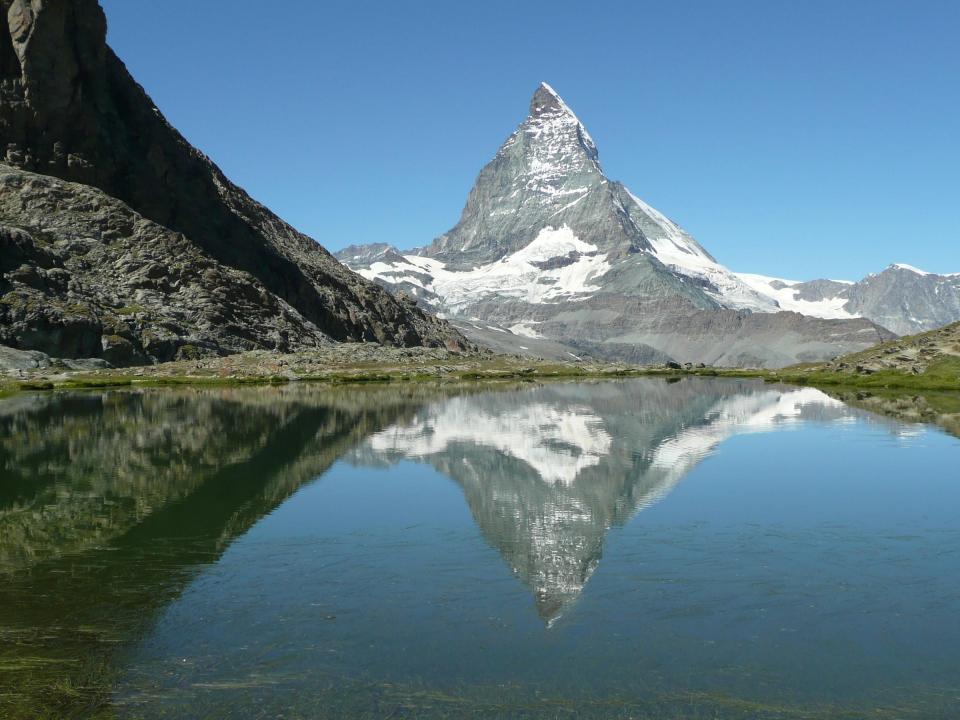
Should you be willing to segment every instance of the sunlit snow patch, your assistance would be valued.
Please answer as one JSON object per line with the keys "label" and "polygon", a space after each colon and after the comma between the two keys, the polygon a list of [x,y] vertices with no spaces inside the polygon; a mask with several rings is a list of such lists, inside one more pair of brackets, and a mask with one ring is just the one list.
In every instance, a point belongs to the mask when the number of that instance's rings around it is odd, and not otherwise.
{"label": "sunlit snow patch", "polygon": [[[746,273],[737,273],[738,277],[757,291],[775,299],[782,310],[800,313],[804,315],[828,319],[850,319],[858,316],[850,313],[843,308],[848,301],[847,297],[833,297],[818,301],[803,300],[797,297],[799,291],[795,288],[800,282]],[[848,281],[833,281],[851,285]]]}
{"label": "sunlit snow patch", "polygon": [[[533,241],[523,248],[494,262],[466,271],[448,270],[445,263],[435,259],[413,255],[404,256],[403,263],[376,263],[358,272],[369,279],[379,278],[392,282],[401,277],[436,294],[446,309],[456,312],[458,308],[492,296],[513,298],[533,304],[586,299],[602,288],[594,282],[611,268],[610,264],[596,246],[580,240],[567,225],[556,228],[549,226],[542,229]],[[558,267],[544,267],[548,262],[562,259],[566,263]],[[420,280],[413,273],[431,277],[429,281]]]}

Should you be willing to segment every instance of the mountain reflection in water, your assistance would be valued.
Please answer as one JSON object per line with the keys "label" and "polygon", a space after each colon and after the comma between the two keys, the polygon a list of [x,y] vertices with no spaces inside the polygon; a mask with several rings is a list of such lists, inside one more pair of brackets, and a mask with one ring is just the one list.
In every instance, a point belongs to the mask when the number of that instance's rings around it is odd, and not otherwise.
{"label": "mountain reflection in water", "polygon": [[539,614],[551,626],[576,599],[600,560],[605,533],[662,497],[721,442],[735,433],[762,432],[803,419],[840,420],[859,413],[817,390],[773,387],[749,383],[712,382],[668,384],[652,378],[623,383],[559,384],[524,390],[454,398],[424,407],[409,420],[374,434],[349,456],[354,463],[380,465],[408,458],[428,463],[461,485],[474,518],[487,540],[534,593]]}

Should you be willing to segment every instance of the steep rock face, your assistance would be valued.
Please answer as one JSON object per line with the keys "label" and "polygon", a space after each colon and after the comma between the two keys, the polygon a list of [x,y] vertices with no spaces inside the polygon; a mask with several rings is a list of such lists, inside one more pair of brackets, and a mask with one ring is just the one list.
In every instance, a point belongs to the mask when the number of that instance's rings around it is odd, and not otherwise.
{"label": "steep rock face", "polygon": [[[464,345],[458,333],[347,270],[315,242],[289,226],[229,181],[210,160],[194,148],[169,124],[105,42],[106,20],[97,0],[0,0],[0,155],[10,166],[96,188],[163,228],[185,237],[187,242],[227,272],[245,273],[273,298],[272,305],[286,304],[301,318],[296,322],[311,329],[302,339],[295,334],[288,341],[295,346],[311,346],[320,336],[337,341],[373,341],[395,345]],[[33,235],[32,231],[43,218],[21,214],[0,219]],[[242,322],[244,334],[257,333],[252,322]]]}
{"label": "steep rock face", "polygon": [[[528,116],[481,171],[457,225],[427,247],[404,254],[388,247],[344,249],[337,257],[364,276],[412,296],[444,316],[491,323],[513,333],[518,349],[528,338],[557,340],[572,349],[589,348],[589,354],[628,358],[628,346],[643,348],[643,358],[670,356],[678,360],[722,364],[774,366],[830,357],[877,342],[890,335],[868,321],[805,318],[782,312],[778,302],[723,266],[683,229],[602,172],[595,143],[578,118],[553,89],[543,83],[533,95]],[[469,323],[459,325],[470,335]]]}
{"label": "steep rock face", "polygon": [[270,292],[255,276],[219,263],[182,235],[135,214],[127,205],[94,188],[0,166],[0,218],[17,226],[0,226],[0,345],[36,350],[59,357],[101,357],[116,366],[238,352],[259,348],[285,350],[329,344],[330,338],[287,303]]}

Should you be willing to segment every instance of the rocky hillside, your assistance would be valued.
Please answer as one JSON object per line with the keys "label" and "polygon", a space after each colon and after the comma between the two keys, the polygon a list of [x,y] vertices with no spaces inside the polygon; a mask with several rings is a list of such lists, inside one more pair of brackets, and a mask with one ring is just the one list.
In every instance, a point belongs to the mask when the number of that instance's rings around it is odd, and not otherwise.
{"label": "rocky hillside", "polygon": [[853,374],[868,375],[880,372],[900,372],[914,375],[947,374],[960,379],[960,321],[939,329],[911,336],[898,338],[861,352],[842,356],[823,366],[828,370]]}
{"label": "rocky hillside", "polygon": [[0,0],[0,160],[4,161],[0,207],[0,343],[57,356],[103,357],[122,364],[261,348],[295,350],[336,341],[370,341],[391,345],[465,347],[459,332],[350,272],[319,246],[248,196],[172,127],[106,44],[106,20],[97,0]]}
{"label": "rocky hillside", "polygon": [[[426,247],[405,254],[387,245],[347,248],[337,256],[364,276],[412,296],[442,315],[509,332],[516,347],[527,345],[528,338],[556,341],[568,346],[571,353],[654,360],[667,356],[677,360],[729,366],[776,366],[831,357],[874,344],[892,335],[864,319],[831,320],[783,312],[775,299],[757,290],[715,260],[693,237],[627,189],[604,175],[595,143],[580,120],[552,88],[543,83],[535,92],[526,118],[481,171],[457,225]],[[469,323],[458,323],[470,335]]]}

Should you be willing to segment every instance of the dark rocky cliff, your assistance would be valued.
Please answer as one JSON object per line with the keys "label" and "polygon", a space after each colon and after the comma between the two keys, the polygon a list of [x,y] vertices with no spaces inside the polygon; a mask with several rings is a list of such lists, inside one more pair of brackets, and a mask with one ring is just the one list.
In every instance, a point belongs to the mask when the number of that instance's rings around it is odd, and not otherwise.
{"label": "dark rocky cliff", "polygon": [[[110,337],[124,337],[130,348],[112,355],[119,362],[170,359],[186,345],[205,353],[225,353],[255,347],[294,349],[331,341],[371,341],[393,345],[464,346],[458,332],[347,270],[313,240],[295,230],[228,180],[212,161],[188,143],[166,120],[106,43],[106,20],[97,0],[0,0],[0,160],[11,166],[4,171],[2,224],[5,260],[0,282],[2,343],[57,354],[101,355],[111,347]],[[181,294],[183,272],[198,267],[212,271],[194,284],[207,290],[217,311],[185,327],[183,313],[167,319],[165,307],[193,302]],[[81,341],[56,328],[80,305],[90,321]],[[148,306],[147,328],[115,322],[116,310]],[[130,254],[149,255],[150,266],[102,250],[119,242],[128,246]],[[60,211],[88,215],[91,202],[102,211],[96,222],[75,224]],[[139,288],[122,284],[132,272],[146,275]],[[29,173],[55,177],[73,184],[48,184]],[[30,187],[34,202],[16,200],[23,187]],[[237,313],[237,301],[245,296],[252,313]],[[165,342],[151,344],[149,328],[158,329]],[[16,268],[6,249],[20,247]],[[141,219],[152,223],[146,236],[133,234],[143,230]],[[83,282],[70,284],[84,262]],[[37,311],[42,309],[44,328],[36,325]],[[248,288],[237,296],[237,281]],[[79,262],[73,247],[85,250]],[[215,275],[233,279],[221,285]]]}

